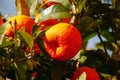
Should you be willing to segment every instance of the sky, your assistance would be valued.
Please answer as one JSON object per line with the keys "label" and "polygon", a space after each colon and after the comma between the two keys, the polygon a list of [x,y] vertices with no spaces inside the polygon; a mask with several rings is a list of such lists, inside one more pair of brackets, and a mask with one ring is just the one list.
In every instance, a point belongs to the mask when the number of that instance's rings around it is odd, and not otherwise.
{"label": "sky", "polygon": [[2,14],[2,15],[6,16],[4,15],[11,14],[16,14],[15,2],[14,4],[15,0],[0,0],[0,11]]}

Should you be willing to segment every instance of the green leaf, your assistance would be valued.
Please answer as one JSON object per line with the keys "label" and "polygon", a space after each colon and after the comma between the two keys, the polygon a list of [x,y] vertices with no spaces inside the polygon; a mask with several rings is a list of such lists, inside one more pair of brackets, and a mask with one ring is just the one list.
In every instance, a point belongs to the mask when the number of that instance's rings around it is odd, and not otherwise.
{"label": "green leaf", "polygon": [[87,0],[80,0],[80,2],[78,4],[78,13],[81,13],[82,10],[85,5],[85,4]]}
{"label": "green leaf", "polygon": [[4,47],[10,46],[16,43],[17,42],[11,41],[3,41],[3,42],[0,46],[2,48],[6,48]]}
{"label": "green leaf", "polygon": [[5,23],[1,25],[0,26],[0,46],[2,44],[5,34],[6,27],[6,23]]}
{"label": "green leaf", "polygon": [[92,18],[88,16],[84,16],[80,18],[80,25],[79,29],[83,31],[84,32],[90,30],[90,23],[91,25],[94,21],[93,18]]}
{"label": "green leaf", "polygon": [[[105,44],[106,48],[110,50],[114,50],[115,48],[111,42],[106,41],[102,42]],[[99,48],[104,48],[102,43],[96,43],[96,47]]]}
{"label": "green leaf", "polygon": [[90,31],[86,32],[83,36],[83,42],[85,42],[92,38],[93,38],[96,34],[95,30],[93,33],[93,31]]}
{"label": "green leaf", "polygon": [[41,27],[37,25],[34,25],[32,29],[32,34],[34,38],[36,38],[40,32],[40,29]]}
{"label": "green leaf", "polygon": [[81,58],[79,60],[81,64],[85,62],[87,60],[87,56],[83,56],[85,55],[81,56]]}
{"label": "green leaf", "polygon": [[113,36],[108,32],[107,31],[103,31],[101,35],[110,42],[114,42],[115,41]]}
{"label": "green leaf", "polygon": [[29,70],[33,70],[34,65],[32,61],[33,60],[26,60],[28,67]]}
{"label": "green leaf", "polygon": [[86,72],[83,72],[79,77],[77,80],[86,80],[86,75],[87,77]]}
{"label": "green leaf", "polygon": [[18,32],[21,37],[22,37],[25,42],[30,48],[31,49],[32,49],[34,41],[33,42],[33,37],[29,34],[26,32],[25,33],[25,28],[21,28],[19,32]]}
{"label": "green leaf", "polygon": [[70,14],[70,10],[68,8],[61,4],[55,4],[57,5],[53,5],[49,7],[44,10],[43,11],[41,14],[40,19],[41,21],[44,20],[50,19],[63,18],[71,17],[73,15]]}
{"label": "green leaf", "polygon": [[33,2],[31,7],[30,10],[30,14],[31,16],[35,13],[38,2],[38,0],[34,0],[34,2]]}
{"label": "green leaf", "polygon": [[16,67],[18,74],[18,79],[21,80],[26,80],[26,76],[27,78],[26,73],[27,69],[27,65],[25,61],[21,62],[14,63],[14,64]]}

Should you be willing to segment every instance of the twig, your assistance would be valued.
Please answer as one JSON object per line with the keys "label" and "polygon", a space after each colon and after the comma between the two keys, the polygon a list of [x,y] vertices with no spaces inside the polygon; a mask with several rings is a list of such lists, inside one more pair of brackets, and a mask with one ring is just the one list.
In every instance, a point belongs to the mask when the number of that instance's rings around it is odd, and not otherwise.
{"label": "twig", "polygon": [[109,59],[110,58],[108,54],[107,49],[104,42],[101,37],[99,29],[99,27],[96,28],[97,35],[103,45],[106,56],[107,54],[107,59]]}

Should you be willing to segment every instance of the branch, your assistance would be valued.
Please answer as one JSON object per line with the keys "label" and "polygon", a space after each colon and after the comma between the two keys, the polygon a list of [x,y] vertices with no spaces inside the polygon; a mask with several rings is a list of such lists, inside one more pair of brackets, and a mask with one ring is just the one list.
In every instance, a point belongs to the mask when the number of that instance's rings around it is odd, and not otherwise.
{"label": "branch", "polygon": [[104,42],[101,37],[99,29],[99,28],[98,26],[95,30],[97,33],[97,35],[103,45],[106,56],[107,54],[107,59],[111,59],[110,58],[108,54],[107,49]]}

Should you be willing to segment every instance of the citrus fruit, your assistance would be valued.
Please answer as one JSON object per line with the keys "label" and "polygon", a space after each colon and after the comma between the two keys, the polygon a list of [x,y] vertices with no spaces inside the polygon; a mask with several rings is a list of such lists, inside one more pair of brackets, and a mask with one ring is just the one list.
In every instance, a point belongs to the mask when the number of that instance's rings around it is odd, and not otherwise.
{"label": "citrus fruit", "polygon": [[51,6],[52,5],[57,4],[59,3],[54,1],[48,2],[46,1],[48,0],[42,0],[43,5],[45,3],[47,4],[45,6],[46,8]]}
{"label": "citrus fruit", "polygon": [[41,30],[47,29],[46,28],[54,25],[60,22],[56,19],[49,19],[38,23],[39,26],[41,26]]}
{"label": "citrus fruit", "polygon": [[35,77],[37,76],[37,72],[33,72],[32,75],[32,77],[36,78]]}
{"label": "citrus fruit", "polygon": [[[34,54],[37,55],[39,55],[41,51],[40,47],[38,46],[37,42],[34,41],[34,44],[32,50],[34,50]],[[28,48],[25,50],[29,53],[30,52],[30,48]]]}
{"label": "citrus fruit", "polygon": [[[62,17],[61,22],[66,23],[70,23],[71,19],[72,18],[63,18]],[[76,21],[75,20],[73,24],[76,25]]]}
{"label": "citrus fruit", "polygon": [[3,20],[0,18],[0,25],[4,24],[3,23]]}
{"label": "citrus fruit", "polygon": [[86,80],[100,80],[100,77],[96,70],[93,69],[89,67],[85,66],[81,67],[74,72],[71,77],[71,80],[77,80],[82,73],[85,72],[86,74]]}
{"label": "citrus fruit", "polygon": [[15,31],[18,31],[22,28],[20,27],[25,27],[25,31],[29,33],[30,34],[31,34],[32,28],[35,23],[33,19],[28,16],[23,15],[19,15],[17,16],[13,16],[15,17],[11,18],[8,20],[9,24],[7,25],[6,34],[8,36],[13,36]]}
{"label": "citrus fruit", "polygon": [[82,42],[81,34],[80,33],[77,29],[77,28],[70,24],[66,23],[59,23],[51,27],[45,32],[44,43],[45,48],[48,53],[51,57],[52,58],[58,61],[65,61],[69,60],[75,56],[80,49]]}

